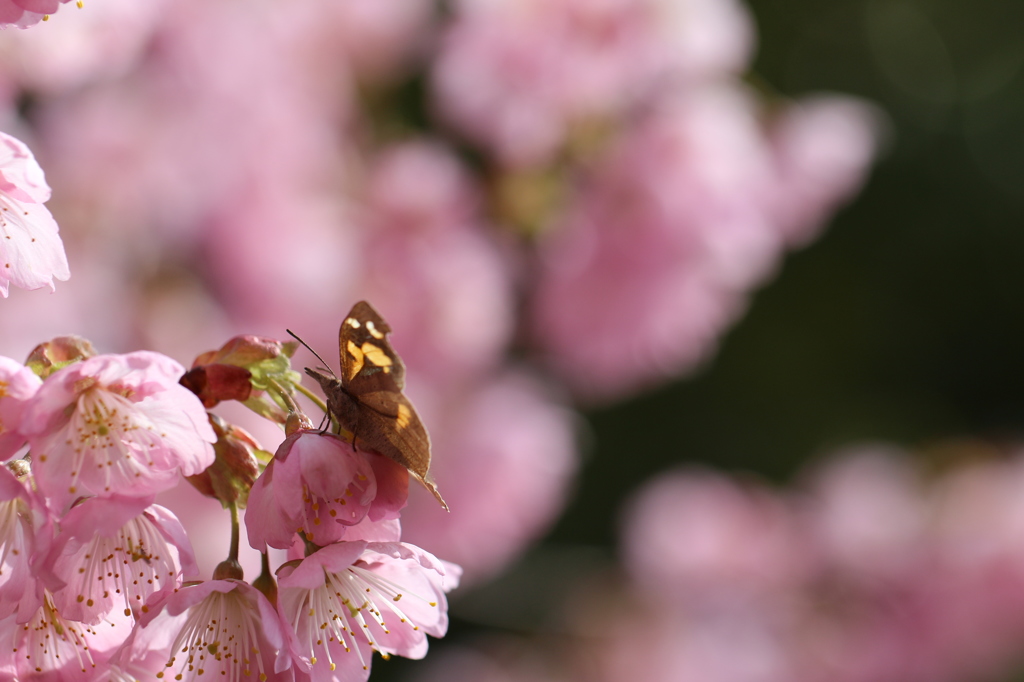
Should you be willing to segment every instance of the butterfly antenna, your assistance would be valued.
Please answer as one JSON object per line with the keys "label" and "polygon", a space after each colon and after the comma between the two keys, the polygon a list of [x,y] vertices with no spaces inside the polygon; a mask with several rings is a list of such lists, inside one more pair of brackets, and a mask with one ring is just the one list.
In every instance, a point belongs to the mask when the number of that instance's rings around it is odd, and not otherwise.
{"label": "butterfly antenna", "polygon": [[290,330],[286,328],[286,332],[310,351],[323,365],[326,368],[334,374],[329,364],[314,350],[304,341],[300,337]]}

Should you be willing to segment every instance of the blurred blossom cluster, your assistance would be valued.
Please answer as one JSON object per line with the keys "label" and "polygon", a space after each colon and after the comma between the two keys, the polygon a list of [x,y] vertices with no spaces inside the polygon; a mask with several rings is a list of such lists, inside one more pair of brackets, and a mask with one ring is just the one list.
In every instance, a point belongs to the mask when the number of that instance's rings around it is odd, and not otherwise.
{"label": "blurred blossom cluster", "polygon": [[[21,292],[1,308],[0,347],[15,357],[43,338],[74,331],[109,349],[151,348],[182,360],[239,332],[279,338],[287,325],[327,357],[336,345],[335,330],[344,311],[358,298],[370,299],[396,331],[393,344],[409,366],[409,393],[432,429],[436,477],[455,513],[445,514],[417,490],[406,525],[409,538],[464,566],[468,582],[486,578],[510,562],[558,516],[578,466],[575,416],[567,404],[612,402],[681,375],[711,354],[721,334],[742,314],[749,292],[774,272],[787,249],[812,240],[833,211],[858,189],[877,145],[877,115],[865,103],[833,95],[790,101],[757,91],[741,80],[755,46],[752,19],[737,0],[464,0],[443,5],[429,0],[310,0],[286,5],[268,0],[95,0],[81,8],[40,0],[0,0],[0,21],[21,26],[52,14],[30,29],[0,31],[0,121],[35,151],[55,192],[51,205],[72,258],[73,284],[46,298]],[[269,451],[284,434],[241,418]]]}
{"label": "blurred blossom cluster", "polygon": [[944,682],[957,680],[1010,679],[1020,664],[1024,633],[1024,454],[1001,458],[975,443],[957,443],[942,447],[945,464],[926,466],[891,446],[872,446],[846,450],[818,465],[792,491],[777,490],[757,482],[694,469],[666,472],[641,489],[623,515],[620,570],[585,570],[559,606],[561,625],[540,626],[535,639],[492,636],[436,660],[418,680],[496,680],[605,681],[638,674],[642,679],[686,682]]}

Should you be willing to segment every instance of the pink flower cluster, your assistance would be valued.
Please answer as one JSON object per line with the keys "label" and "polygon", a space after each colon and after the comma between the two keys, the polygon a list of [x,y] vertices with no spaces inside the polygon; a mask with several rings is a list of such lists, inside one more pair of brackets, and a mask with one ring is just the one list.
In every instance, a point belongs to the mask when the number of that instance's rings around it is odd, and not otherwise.
{"label": "pink flower cluster", "polygon": [[590,570],[559,610],[566,622],[558,632],[569,634],[555,659],[547,655],[553,633],[540,631],[535,640],[498,640],[433,661],[445,680],[491,680],[612,681],[626,677],[683,682],[941,682],[977,679],[1011,679],[1020,662],[1020,644],[1024,636],[1024,454],[992,459],[992,453],[968,442],[943,446],[966,462],[938,473],[916,464],[896,448],[875,446],[845,451],[810,473],[798,488],[788,492],[706,471],[687,470],[664,473],[641,490],[625,515],[621,556],[624,571]]}
{"label": "pink flower cluster", "polygon": [[[144,351],[120,355],[94,355],[88,342],[70,336],[39,346],[26,366],[0,357],[0,456],[9,461],[0,470],[0,672],[5,679],[111,680],[170,675],[188,681],[207,673],[233,680],[252,675],[268,681],[366,680],[374,651],[422,659],[427,649],[426,635],[443,636],[447,627],[446,592],[457,585],[460,569],[400,540],[399,510],[406,505],[409,475],[404,468],[374,453],[359,452],[337,436],[302,427],[302,417],[260,475],[254,439],[205,410],[228,392],[266,413],[256,389],[240,393],[239,382],[286,381],[293,376],[280,343],[247,337],[225,347],[230,351],[201,356],[207,367],[234,367],[236,371],[211,370],[200,380],[183,381],[184,368],[162,354]],[[184,583],[200,574],[186,530],[171,511],[153,503],[154,495],[176,485],[184,475],[199,489],[236,511],[248,499],[249,540],[256,549],[287,548],[292,560],[277,571],[278,583],[267,571],[251,585],[243,581],[236,542],[209,581]]]}

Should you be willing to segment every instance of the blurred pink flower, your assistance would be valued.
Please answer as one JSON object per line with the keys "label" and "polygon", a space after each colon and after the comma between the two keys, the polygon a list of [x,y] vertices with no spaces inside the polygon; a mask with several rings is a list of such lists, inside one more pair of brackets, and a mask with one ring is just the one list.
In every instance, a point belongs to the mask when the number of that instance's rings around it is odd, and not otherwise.
{"label": "blurred pink flower", "polygon": [[510,372],[441,402],[422,401],[425,421],[430,424],[434,455],[431,470],[452,511],[444,512],[429,495],[412,495],[403,519],[403,538],[426,547],[464,567],[467,582],[479,582],[507,565],[551,525],[565,504],[568,488],[577,467],[573,414],[553,400],[542,385],[524,374]]}
{"label": "blurred pink flower", "polygon": [[791,245],[801,245],[812,239],[831,213],[841,204],[846,202],[862,185],[884,130],[884,120],[882,114],[862,100],[837,96],[815,96],[797,102],[786,108],[771,127],[770,138],[774,151],[776,189],[771,194],[782,230]]}
{"label": "blurred pink flower", "polygon": [[744,92],[720,88],[700,91],[664,103],[618,141],[598,163],[568,208],[562,225],[555,227],[541,246],[542,268],[533,301],[532,334],[570,384],[586,399],[608,399],[633,391],[693,366],[710,351],[722,330],[742,311],[745,290],[767,274],[782,248],[780,237],[763,207],[771,172],[771,160],[760,131],[755,104]]}
{"label": "blurred pink flower", "polygon": [[99,355],[68,366],[51,375],[27,405],[23,417],[23,428],[34,453],[33,472],[40,489],[61,505],[85,494],[146,496],[174,486],[179,472],[186,476],[199,473],[213,462],[213,435],[204,408],[195,395],[177,383],[185,369],[169,358],[145,350],[123,355]]}
{"label": "blurred pink flower", "polygon": [[143,233],[148,239],[132,242],[150,259],[169,247],[192,253],[208,232],[208,214],[222,206],[253,198],[254,177],[286,178],[300,186],[323,184],[323,175],[335,162],[341,143],[336,117],[346,105],[331,84],[346,81],[343,69],[326,82],[307,72],[305,21],[312,21],[310,13],[287,11],[273,4],[249,5],[232,0],[213,5],[195,0],[168,3],[143,58],[124,78],[81,90],[73,96],[41,102],[39,116],[41,135],[47,146],[47,160],[62,188],[62,200],[90,229],[119,235]]}
{"label": "blurred pink flower", "polygon": [[[747,92],[729,87],[692,88],[684,95],[666,98],[617,138],[585,178],[561,221],[541,245],[542,267],[533,300],[532,336],[582,398],[597,401],[620,397],[692,368],[712,351],[719,337],[745,307],[747,291],[771,274],[795,231],[798,217],[818,216],[839,197],[824,198],[825,188],[849,193],[852,182],[821,183],[823,174],[843,175],[836,168],[866,162],[871,153],[862,150],[856,162],[848,156],[823,154],[815,178],[795,173],[806,182],[779,182],[777,153],[763,127],[759,105]],[[814,202],[802,212],[790,206],[783,216],[778,208],[803,199]],[[865,125],[862,117],[846,119],[847,129]],[[860,141],[870,143],[871,133],[861,129]]]}
{"label": "blurred pink flower", "polygon": [[683,604],[706,599],[748,600],[759,599],[799,586],[809,575],[812,555],[803,538],[795,515],[786,500],[761,487],[705,472],[681,471],[662,475],[643,487],[626,511],[623,534],[623,559],[637,585],[657,599],[679,599]]}
{"label": "blurred pink flower", "polygon": [[47,16],[55,13],[59,8],[60,4],[68,2],[68,0],[0,0],[0,29],[13,27],[26,28],[38,23]]}
{"label": "blurred pink flower", "polygon": [[464,0],[456,4],[456,19],[446,34],[433,71],[436,107],[458,132],[487,147],[501,160],[514,165],[537,163],[550,157],[571,133],[573,125],[620,114],[673,82],[701,80],[737,70],[745,64],[752,42],[749,18],[742,7],[731,0]]}
{"label": "blurred pink flower", "polygon": [[[253,179],[250,191],[222,201],[205,222],[207,228],[204,249],[214,287],[236,332],[280,334],[283,320],[323,355],[336,358],[337,330],[343,316],[354,300],[353,290],[362,254],[362,242],[348,221],[344,207],[334,199],[265,177]],[[288,238],[283,238],[282,225],[288,225]]]}
{"label": "blurred pink flower", "polygon": [[927,533],[929,518],[932,514],[922,481],[906,453],[891,446],[878,445],[851,448],[835,453],[827,463],[817,468],[810,480],[809,489],[801,501],[802,524],[821,559],[833,568],[848,573],[850,578],[871,580],[913,570],[929,551]]}
{"label": "blurred pink flower", "polygon": [[692,614],[668,611],[655,607],[637,608],[631,603],[628,611],[617,618],[608,618],[609,626],[578,651],[580,678],[597,682],[611,682],[624,679],[637,679],[679,682],[801,682],[802,678],[790,657],[783,628],[777,628],[770,612],[720,613],[701,612]]}
{"label": "blurred pink flower", "polygon": [[69,278],[68,264],[56,223],[47,209],[43,205],[50,197],[50,189],[45,180],[42,170],[27,147],[21,141],[0,132],[0,237],[0,263],[0,294],[7,298],[10,282],[24,289],[54,288],[54,279],[65,280]]}

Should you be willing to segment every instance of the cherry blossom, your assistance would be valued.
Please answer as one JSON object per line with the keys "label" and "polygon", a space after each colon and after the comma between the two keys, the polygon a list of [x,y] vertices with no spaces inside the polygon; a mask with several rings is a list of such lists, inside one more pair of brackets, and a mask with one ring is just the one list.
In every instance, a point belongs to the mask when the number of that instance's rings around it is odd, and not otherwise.
{"label": "cherry blossom", "polygon": [[26,407],[23,426],[35,453],[34,472],[40,488],[49,496],[66,502],[85,493],[106,496],[119,493],[143,496],[174,486],[179,472],[185,476],[199,473],[213,462],[214,454],[211,443],[216,439],[201,404],[196,396],[176,382],[185,369],[169,358],[146,350],[122,355],[100,355],[69,366],[51,375]]}
{"label": "cherry blossom", "polygon": [[50,191],[41,169],[26,145],[13,137],[0,132],[0,238],[0,294],[7,298],[10,283],[25,289],[54,288],[53,279],[66,280],[70,277],[67,260],[55,220],[42,204],[50,198]]}
{"label": "cherry blossom", "polygon": [[22,680],[29,679],[41,682],[89,682],[106,670],[107,661],[130,634],[132,627],[131,619],[115,612],[102,624],[93,626],[65,618],[54,605],[49,594],[45,592],[42,605],[26,622],[18,623],[13,619],[0,621],[0,640],[6,644],[0,650],[0,670],[14,670],[14,676],[5,679]]}
{"label": "cherry blossom", "polygon": [[183,575],[198,575],[189,541],[176,517],[165,508],[151,504],[148,498],[114,496],[107,498],[91,498],[71,509],[60,521],[60,528],[44,566],[64,587],[54,590],[53,601],[60,612],[70,619],[95,624],[120,604],[126,616],[139,612],[151,595],[163,589],[172,589],[181,585]]}
{"label": "cherry blossom", "polygon": [[0,467],[0,613],[19,614],[23,620],[40,606],[40,591],[37,587],[36,574],[33,562],[38,553],[47,551],[52,530],[44,501],[18,480],[4,467]]}
{"label": "cherry blossom", "polygon": [[437,110],[463,134],[486,148],[502,162],[515,166],[545,162],[573,135],[574,130],[592,121],[619,116],[667,85],[720,77],[741,68],[753,47],[749,18],[743,8],[731,0],[463,0],[455,3],[455,18],[446,34],[433,72]]}
{"label": "cherry blossom", "polygon": [[425,635],[444,636],[448,625],[446,592],[457,586],[461,571],[452,564],[446,565],[419,548],[403,543],[340,542],[320,549],[296,565],[289,564],[280,571],[279,607],[283,620],[294,629],[294,654],[310,670],[309,678],[318,682],[337,679],[364,680],[368,677],[373,651],[421,659],[429,648]]}
{"label": "cherry blossom", "polygon": [[41,383],[40,379],[28,368],[11,359],[0,356],[0,460],[6,460],[16,453],[27,441],[26,437],[19,432],[22,414],[26,401],[34,395]]}
{"label": "cherry blossom", "polygon": [[[690,369],[709,356],[722,332],[744,311],[749,289],[765,281],[788,247],[811,233],[825,212],[849,194],[873,148],[872,120],[861,108],[839,106],[794,113],[775,141],[763,123],[761,106],[750,91],[723,83],[664,96],[597,156],[560,219],[539,245],[542,264],[534,299],[532,333],[551,363],[582,398],[595,402],[619,398]],[[836,150],[810,146],[813,140],[830,139],[822,129],[839,129],[846,135]]]}
{"label": "cherry blossom", "polygon": [[274,458],[252,487],[246,514],[246,523],[250,544],[256,548],[268,546],[285,549],[291,546],[297,529],[309,541],[322,546],[343,538],[347,526],[355,525],[367,517],[372,521],[397,518],[408,497],[408,472],[401,466],[377,454],[356,451],[349,443],[334,435],[312,430],[300,430],[285,439]]}
{"label": "cherry blossom", "polygon": [[292,680],[291,660],[286,647],[287,640],[278,615],[264,595],[246,583],[234,579],[206,581],[196,585],[186,586],[155,601],[140,621],[145,630],[172,631],[174,635],[163,676],[186,682],[201,679],[222,679],[232,682],[248,679],[258,679],[264,682],[288,682]]}

